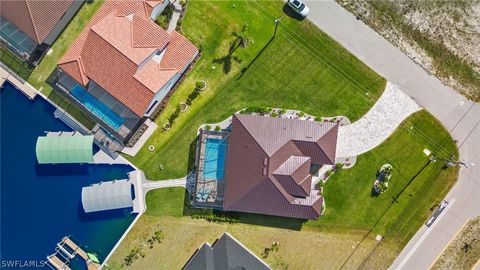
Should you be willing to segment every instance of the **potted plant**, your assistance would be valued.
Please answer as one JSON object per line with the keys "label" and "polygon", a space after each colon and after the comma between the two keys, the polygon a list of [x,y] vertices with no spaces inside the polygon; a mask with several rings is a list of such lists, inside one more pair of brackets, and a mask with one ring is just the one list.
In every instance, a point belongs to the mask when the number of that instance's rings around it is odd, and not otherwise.
{"label": "potted plant", "polygon": [[170,123],[168,122],[167,122],[163,124],[163,129],[166,131],[168,131],[171,127]]}
{"label": "potted plant", "polygon": [[197,81],[195,84],[196,89],[201,90],[199,91],[204,91],[206,89],[207,85],[207,83],[203,80],[199,80],[201,81]]}
{"label": "potted plant", "polygon": [[180,102],[180,111],[183,112],[187,111],[188,107],[188,105],[184,102]]}

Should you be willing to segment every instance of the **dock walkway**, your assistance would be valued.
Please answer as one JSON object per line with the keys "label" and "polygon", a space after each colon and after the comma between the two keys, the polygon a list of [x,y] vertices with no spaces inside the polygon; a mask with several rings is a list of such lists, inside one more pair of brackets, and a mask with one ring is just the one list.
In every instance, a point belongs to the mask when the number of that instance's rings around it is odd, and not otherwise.
{"label": "dock walkway", "polygon": [[[57,245],[58,248],[56,253],[51,255],[47,257],[48,261],[55,269],[60,270],[68,270],[72,269],[68,265],[68,258],[66,263],[64,262],[55,255],[60,252],[66,257],[73,259],[77,254],[85,261],[88,270],[100,270],[101,265],[91,260],[87,253],[79,246],[75,243],[66,235]],[[73,251],[73,253],[68,251],[64,246],[68,247],[68,249]]]}

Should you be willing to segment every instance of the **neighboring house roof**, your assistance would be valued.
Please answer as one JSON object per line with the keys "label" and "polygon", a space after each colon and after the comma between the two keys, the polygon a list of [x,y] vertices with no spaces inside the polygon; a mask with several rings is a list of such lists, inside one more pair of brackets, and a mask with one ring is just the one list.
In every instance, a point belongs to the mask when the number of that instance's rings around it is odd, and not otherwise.
{"label": "neighboring house roof", "polygon": [[107,1],[95,15],[91,21],[59,62],[58,66],[85,87],[90,79],[94,81],[139,116],[143,116],[157,91],[179,72],[184,69],[198,52],[197,48],[183,36],[175,31],[170,34],[152,21],[149,16],[152,8],[163,1],[152,1],[139,0],[135,1]]}
{"label": "neighboring house roof", "polygon": [[271,268],[249,250],[236,239],[228,233],[224,233],[212,246],[205,242],[195,253],[183,268],[185,270],[231,270],[236,269],[259,270],[267,270]]}
{"label": "neighboring house roof", "polygon": [[232,120],[232,131],[230,135],[227,161],[225,195],[223,210],[235,211],[292,217],[304,219],[315,219],[320,215],[323,199],[316,190],[311,190],[311,177],[310,170],[311,164],[334,164],[338,127],[337,123],[285,119],[251,115],[235,114]]}
{"label": "neighboring house roof", "polygon": [[68,9],[74,0],[44,0],[40,1],[36,0],[2,0],[0,3],[0,12],[1,16],[12,22],[15,26],[33,40],[39,44],[41,44],[52,30]]}

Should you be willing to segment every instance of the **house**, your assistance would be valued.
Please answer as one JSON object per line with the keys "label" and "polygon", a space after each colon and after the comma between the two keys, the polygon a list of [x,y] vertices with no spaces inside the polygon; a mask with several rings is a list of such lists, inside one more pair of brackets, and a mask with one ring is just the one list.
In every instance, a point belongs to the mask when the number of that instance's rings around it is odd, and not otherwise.
{"label": "house", "polygon": [[43,1],[33,0],[2,0],[0,3],[0,19],[1,23],[0,27],[0,38],[1,42],[22,59],[32,65],[38,64],[53,43],[80,8],[84,2],[83,0],[47,0]]}
{"label": "house", "polygon": [[312,185],[312,174],[316,173],[322,165],[335,165],[335,158],[338,128],[338,123],[308,121],[304,120],[276,118],[254,115],[236,114],[232,116],[231,131],[202,131],[198,142],[196,180],[193,202],[193,206],[215,208],[225,211],[243,212],[296,218],[303,219],[317,219],[322,213],[323,198]]}
{"label": "house", "polygon": [[205,243],[196,251],[182,269],[185,270],[215,270],[234,269],[257,270],[267,270],[271,269],[267,264],[250,251],[229,233],[224,233],[221,238],[216,240],[213,245]]}
{"label": "house", "polygon": [[102,136],[111,137],[122,145],[128,142],[133,135],[152,114],[194,60],[198,53],[197,47],[175,30],[169,34],[152,20],[154,13],[160,13],[166,2],[155,0],[138,0],[136,1],[106,1],[90,22],[58,63],[57,68],[48,81],[54,89],[69,99],[98,123],[94,130],[98,142]]}

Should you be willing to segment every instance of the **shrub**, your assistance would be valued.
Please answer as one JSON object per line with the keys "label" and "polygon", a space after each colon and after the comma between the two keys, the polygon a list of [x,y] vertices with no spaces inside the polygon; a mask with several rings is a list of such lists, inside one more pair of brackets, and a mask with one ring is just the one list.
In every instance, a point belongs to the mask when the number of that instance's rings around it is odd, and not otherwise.
{"label": "shrub", "polygon": [[131,250],[130,251],[128,255],[124,258],[124,265],[129,266],[137,259],[140,257],[145,257],[145,255],[141,247],[136,247]]}
{"label": "shrub", "polygon": [[180,112],[180,106],[177,106],[176,110],[173,112],[169,119],[170,126],[171,124],[172,126],[174,122],[177,117],[179,116]]}
{"label": "shrub", "polygon": [[300,117],[301,117],[305,116],[305,112],[301,112],[303,111],[297,113],[299,114],[296,114]]}
{"label": "shrub", "polygon": [[239,219],[231,215],[220,213],[222,214],[208,213],[200,213],[198,214],[192,214],[191,217],[193,219],[203,219],[209,222],[216,223],[237,223]]}
{"label": "shrub", "polygon": [[334,173],[332,172],[334,171],[330,170],[328,171],[324,174],[325,178],[326,179]]}
{"label": "shrub", "polygon": [[315,188],[318,189],[322,188],[324,186],[325,182],[321,180],[319,182],[315,184]]}
{"label": "shrub", "polygon": [[211,131],[211,126],[210,125],[206,125],[205,128],[205,130],[209,131],[210,129]]}
{"label": "shrub", "polygon": [[197,98],[200,93],[200,92],[196,86],[195,88],[188,96],[186,102],[186,104],[190,106],[195,99]]}
{"label": "shrub", "polygon": [[280,114],[285,114],[286,112],[286,110],[285,109],[281,109]]}
{"label": "shrub", "polygon": [[167,28],[174,11],[172,5],[167,5],[164,10],[156,19],[156,23],[165,29]]}
{"label": "shrub", "polygon": [[195,84],[196,89],[202,89],[205,85],[206,84],[202,81],[197,81]]}
{"label": "shrub", "polygon": [[344,164],[342,163],[336,163],[334,167],[334,170],[337,171],[341,170],[343,168]]}
{"label": "shrub", "polygon": [[163,15],[159,15],[156,19],[156,23],[160,26],[165,29],[166,28],[168,27],[168,22],[169,24],[168,18]]}
{"label": "shrub", "polygon": [[245,110],[246,113],[266,113],[270,112],[270,109],[268,107],[254,106],[250,106],[252,107],[247,107]]}
{"label": "shrub", "polygon": [[215,131],[220,131],[221,129],[221,127],[217,125],[215,128]]}

